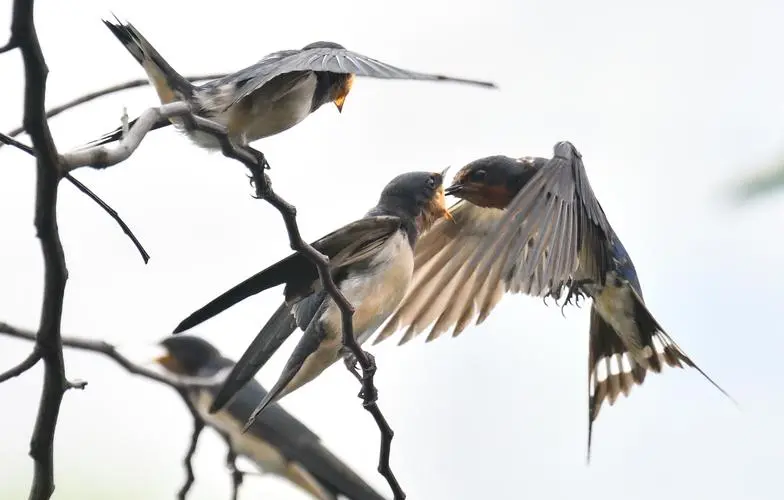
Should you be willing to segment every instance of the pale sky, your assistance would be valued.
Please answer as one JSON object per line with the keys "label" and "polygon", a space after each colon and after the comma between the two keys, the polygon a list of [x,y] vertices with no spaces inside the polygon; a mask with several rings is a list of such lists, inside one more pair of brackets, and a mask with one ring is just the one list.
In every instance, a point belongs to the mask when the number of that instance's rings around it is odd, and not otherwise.
{"label": "pale sky", "polygon": [[[410,499],[734,499],[780,499],[779,473],[784,459],[781,293],[781,228],[784,199],[779,196],[738,209],[725,202],[728,185],[784,150],[784,68],[782,61],[784,4],[775,0],[659,2],[521,0],[356,2],[217,2],[206,8],[192,2],[38,1],[36,22],[49,69],[49,106],[116,82],[144,76],[142,70],[99,20],[111,11],[132,22],[181,73],[230,71],[251,64],[270,52],[326,39],[400,67],[497,81],[498,91],[443,84],[359,80],[340,114],[328,105],[288,132],[255,143],[269,158],[275,190],[297,206],[303,235],[310,241],[361,215],[375,203],[382,186],[401,171],[453,169],[490,154],[549,156],[556,141],[571,140],[581,152],[595,193],[636,264],[648,306],[680,346],[741,404],[737,409],[696,372],[668,369],[601,413],[595,426],[592,464],[585,466],[588,308],[560,310],[524,296],[507,296],[483,325],[426,345],[421,339],[397,348],[395,338],[375,347],[380,404],[395,431],[392,466]],[[290,252],[282,222],[270,206],[253,198],[242,165],[196,148],[170,129],[152,133],[131,160],[103,172],[79,170],[75,174],[120,212],[153,257],[147,267],[113,221],[67,183],[61,187],[58,216],[69,272],[62,331],[121,344],[155,343],[196,307]],[[89,380],[86,391],[66,393],[56,434],[56,498],[173,498],[184,477],[180,462],[191,432],[188,412],[170,389],[132,376],[97,355],[67,351],[67,376]],[[33,226],[34,162],[7,146],[0,151],[0,319],[22,327],[37,328],[43,279],[40,249]],[[376,469],[378,432],[356,396],[359,386],[340,364],[283,401],[283,406],[317,433],[332,450],[384,494],[392,496]],[[41,392],[41,367],[0,386],[0,498],[26,498],[33,465],[26,452]],[[49,122],[61,152],[117,127],[124,105],[132,116],[158,101],[149,87],[99,100]],[[247,300],[194,330],[235,360],[282,299],[277,288]],[[229,482],[221,439],[208,431],[198,450],[193,500],[229,498]],[[22,123],[22,58],[15,52],[0,57],[1,88],[7,104],[0,115],[0,131]],[[241,498],[305,499],[281,480],[249,477]],[[0,372],[29,353],[30,344],[0,337]],[[268,388],[275,380],[299,334],[295,334],[257,378]],[[10,24],[10,5],[0,9],[1,42]]]}

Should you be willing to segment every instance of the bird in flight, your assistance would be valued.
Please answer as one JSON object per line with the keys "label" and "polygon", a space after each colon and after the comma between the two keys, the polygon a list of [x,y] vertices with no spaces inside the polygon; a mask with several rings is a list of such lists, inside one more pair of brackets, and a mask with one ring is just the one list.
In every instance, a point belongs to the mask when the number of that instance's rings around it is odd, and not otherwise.
{"label": "bird in flight", "polygon": [[642,384],[648,371],[659,372],[664,366],[693,367],[729,398],[733,399],[697,366],[665,331],[646,306],[634,264],[609,222],[590,185],[581,155],[571,143],[563,141],[555,145],[553,158],[492,156],[473,161],[461,169],[445,193],[462,199],[450,208],[453,220],[438,222],[418,240],[415,253],[415,271],[408,293],[373,342],[378,343],[405,327],[399,344],[405,343],[429,328],[427,341],[431,341],[453,327],[453,335],[458,336],[476,316],[476,324],[482,323],[505,293],[522,293],[534,296],[559,298],[566,290],[564,304],[585,296],[592,298],[589,335],[589,400],[588,459],[590,455],[592,428],[604,401],[614,404],[620,394],[628,395],[633,386]]}
{"label": "bird in flight", "polygon": [[[284,50],[271,53],[249,67],[197,86],[188,81],[172,68],[160,54],[132,24],[104,20],[104,23],[143,68],[163,105],[179,100],[188,102],[194,114],[214,121],[226,127],[231,140],[240,146],[280,133],[298,124],[323,105],[332,102],[341,113],[356,76],[377,78],[461,83],[488,88],[496,88],[495,83],[405,70],[349,50],[337,43],[320,41],[309,44],[299,50]],[[160,119],[152,129],[164,127],[172,123],[187,134],[197,145],[209,149],[219,149],[221,144],[211,134],[185,129],[181,118]],[[90,147],[108,143],[121,139],[124,133],[121,127],[84,146]]]}
{"label": "bird in flight", "polygon": [[[360,344],[369,338],[394,310],[407,291],[414,268],[414,247],[417,239],[442,217],[451,217],[445,206],[443,173],[411,172],[397,176],[383,189],[378,202],[364,217],[336,230],[312,244],[314,248],[328,257],[331,273],[337,287],[354,307],[353,324],[354,334]],[[300,253],[294,253],[232,288],[193,313],[178,325],[174,333],[182,332],[212,317],[251,295],[284,283],[284,302],[253,341],[230,374],[211,406],[211,411],[218,411],[252,377],[297,326],[305,332],[285,366],[279,379],[251,416],[249,423],[267,406],[314,379],[342,356],[347,355],[342,344],[342,326],[340,310],[321,285],[317,268]]]}

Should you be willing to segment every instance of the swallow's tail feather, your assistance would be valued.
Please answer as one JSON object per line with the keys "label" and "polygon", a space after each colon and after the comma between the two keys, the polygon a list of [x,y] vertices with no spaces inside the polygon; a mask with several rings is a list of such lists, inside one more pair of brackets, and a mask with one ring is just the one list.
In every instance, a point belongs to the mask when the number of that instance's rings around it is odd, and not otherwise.
{"label": "swallow's tail feather", "polygon": [[[107,133],[102,136],[79,147],[78,149],[84,149],[99,146],[121,140],[123,138],[124,132],[123,127],[119,127],[111,132]],[[164,118],[159,118],[149,130],[154,130],[165,127],[172,124],[169,120]],[[138,121],[138,117],[128,123],[129,130]]]}
{"label": "swallow's tail feather", "polygon": [[178,100],[189,97],[193,94],[194,86],[171,67],[158,52],[134,26],[129,23],[123,23],[117,20],[117,24],[104,20],[105,24],[144,69],[157,92],[162,103],[166,104]]}
{"label": "swallow's tail feather", "polygon": [[297,459],[307,471],[336,498],[346,498],[352,500],[386,500],[382,496],[320,443],[315,443]]}
{"label": "swallow's tail feather", "polygon": [[254,339],[240,359],[235,365],[217,394],[210,408],[210,413],[215,413],[225,406],[228,401],[252,379],[293,332],[297,326],[290,307],[284,302],[276,311]]}
{"label": "swallow's tail feather", "polygon": [[179,324],[172,333],[176,334],[189,329],[209,319],[245,299],[251,296],[284,283],[292,274],[298,264],[295,255],[287,258],[250,277],[241,283],[233,287],[190,315]]}
{"label": "swallow's tail feather", "polygon": [[[612,406],[622,392],[627,397],[633,386],[643,384],[648,370],[659,373],[665,365],[682,368],[688,366],[695,369],[728,398],[733,398],[695,364],[661,327],[649,311],[639,294],[627,285],[626,291],[633,300],[631,308],[632,320],[636,332],[621,332],[621,336],[603,317],[594,305],[591,310],[589,350],[589,409],[588,458],[590,459],[592,424],[596,420],[605,398]],[[634,335],[628,339],[626,335]]]}

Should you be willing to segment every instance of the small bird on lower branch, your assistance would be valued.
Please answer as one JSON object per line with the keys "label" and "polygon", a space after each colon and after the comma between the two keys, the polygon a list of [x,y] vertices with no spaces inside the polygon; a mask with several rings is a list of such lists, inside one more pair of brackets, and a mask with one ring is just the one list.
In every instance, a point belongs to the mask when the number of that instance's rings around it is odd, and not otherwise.
{"label": "small bird on lower branch", "polygon": [[[235,453],[253,461],[261,472],[274,474],[284,478],[297,486],[317,500],[335,500],[340,496],[352,500],[383,500],[384,498],[372,488],[322,444],[318,436],[278,405],[273,403],[244,434],[242,428],[260,399],[266,398],[267,392],[256,380],[252,380],[240,389],[227,407],[216,413],[210,413],[208,409],[217,393],[217,388],[194,388],[186,390],[186,396],[204,422],[226,437]],[[198,337],[183,335],[164,339],[160,345],[164,352],[155,360],[166,370],[176,375],[208,378],[233,367],[235,362],[223,356],[213,345]]]}

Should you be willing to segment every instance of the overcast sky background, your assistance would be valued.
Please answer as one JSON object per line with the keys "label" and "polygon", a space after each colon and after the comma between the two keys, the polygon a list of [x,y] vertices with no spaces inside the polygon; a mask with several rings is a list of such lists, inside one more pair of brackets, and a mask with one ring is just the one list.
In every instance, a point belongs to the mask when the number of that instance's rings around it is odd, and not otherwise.
{"label": "overcast sky background", "polygon": [[[549,156],[556,141],[571,140],[582,153],[594,190],[636,264],[649,307],[682,348],[741,403],[738,410],[696,372],[668,369],[601,414],[595,428],[593,460],[585,467],[588,308],[560,310],[524,296],[506,296],[488,320],[457,338],[395,346],[396,338],[371,349],[379,364],[380,405],[396,432],[391,465],[411,499],[540,499],[781,498],[780,474],[784,453],[784,420],[781,237],[784,203],[781,194],[739,209],[725,202],[728,186],[784,150],[784,67],[782,61],[784,4],[777,1],[661,1],[649,4],[615,1],[399,1],[378,6],[373,2],[123,2],[38,0],[35,16],[49,70],[49,106],[144,73],[99,20],[111,10],[134,24],[181,73],[230,71],[251,64],[269,52],[325,39],[401,67],[497,81],[500,91],[441,84],[359,80],[340,114],[328,105],[287,133],[254,143],[267,154],[276,191],[297,206],[303,235],[310,241],[365,213],[390,178],[404,171],[454,169],[478,157],[494,154]],[[120,212],[152,255],[147,267],[113,221],[70,185],[61,185],[58,216],[69,272],[62,331],[121,344],[155,343],[196,307],[290,252],[282,222],[273,208],[253,199],[242,165],[202,150],[169,129],[152,133],[131,160],[104,172],[80,170],[75,174]],[[133,377],[100,356],[67,351],[67,376],[89,380],[88,389],[66,394],[56,434],[56,498],[173,498],[183,479],[181,461],[192,429],[187,411],[170,389]],[[7,146],[0,151],[0,319],[22,327],[37,328],[43,279],[40,249],[33,226],[34,162]],[[284,401],[284,407],[318,433],[331,449],[386,495],[390,493],[376,469],[378,432],[356,396],[358,384],[340,364]],[[41,366],[0,386],[0,498],[26,498],[33,465],[27,453],[41,388]],[[149,87],[96,101],[49,122],[61,152],[117,127],[124,105],[132,116],[158,101]],[[282,298],[278,288],[246,301],[194,330],[236,359]],[[207,431],[198,451],[193,499],[229,498],[223,443]],[[21,124],[23,79],[19,52],[0,56],[1,131]],[[279,479],[250,477],[242,498],[306,498]],[[29,353],[30,344],[0,336],[0,371]],[[260,372],[259,381],[271,387],[299,334]],[[10,24],[9,1],[0,11],[1,42]]]}

